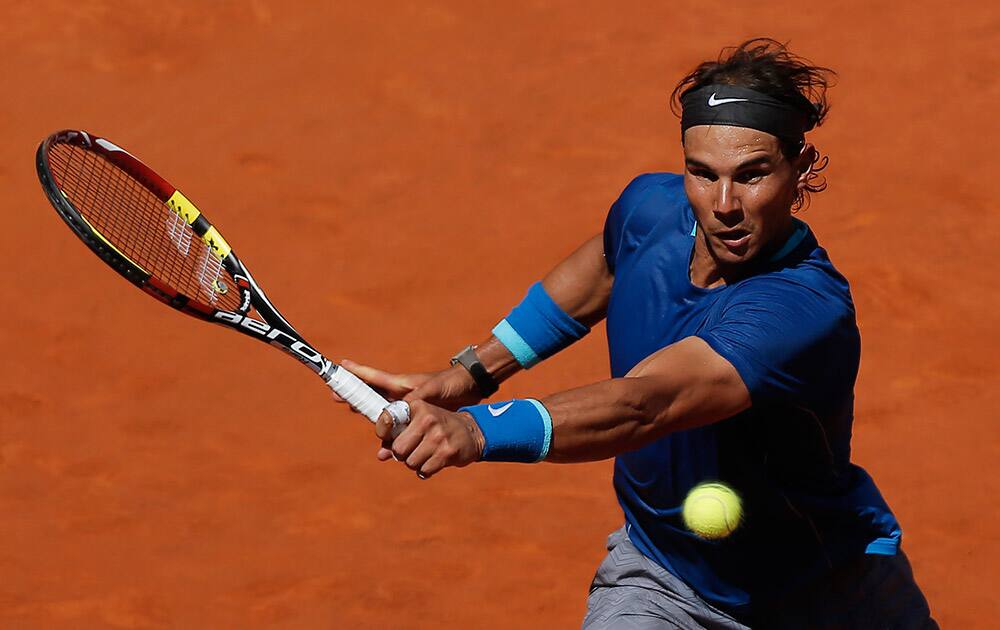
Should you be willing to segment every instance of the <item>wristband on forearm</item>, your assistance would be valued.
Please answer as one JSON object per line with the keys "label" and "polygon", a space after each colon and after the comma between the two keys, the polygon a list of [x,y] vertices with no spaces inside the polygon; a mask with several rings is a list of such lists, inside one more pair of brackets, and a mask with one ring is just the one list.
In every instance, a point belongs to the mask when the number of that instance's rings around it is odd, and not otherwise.
{"label": "wristband on forearm", "polygon": [[519,305],[514,308],[508,316],[494,327],[492,333],[511,353],[522,367],[529,368],[563,349],[584,336],[589,332],[589,328],[576,320],[555,303],[545,290],[541,282],[536,282]]}
{"label": "wristband on forearm", "polygon": [[547,410],[539,401],[532,399],[517,399],[505,402],[463,407],[458,410],[470,413],[479,427],[484,438],[483,461],[534,463],[544,460],[548,453],[551,442],[552,428],[551,416]]}

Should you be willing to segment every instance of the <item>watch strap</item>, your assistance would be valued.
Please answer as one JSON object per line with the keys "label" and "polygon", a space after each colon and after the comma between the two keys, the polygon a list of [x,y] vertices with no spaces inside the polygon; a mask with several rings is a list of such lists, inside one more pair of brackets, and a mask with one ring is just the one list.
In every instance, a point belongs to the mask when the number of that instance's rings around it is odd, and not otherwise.
{"label": "watch strap", "polygon": [[473,378],[483,398],[487,398],[496,392],[500,388],[495,380],[489,373],[483,365],[475,351],[475,346],[469,345],[452,358],[452,365],[459,363],[468,371]]}

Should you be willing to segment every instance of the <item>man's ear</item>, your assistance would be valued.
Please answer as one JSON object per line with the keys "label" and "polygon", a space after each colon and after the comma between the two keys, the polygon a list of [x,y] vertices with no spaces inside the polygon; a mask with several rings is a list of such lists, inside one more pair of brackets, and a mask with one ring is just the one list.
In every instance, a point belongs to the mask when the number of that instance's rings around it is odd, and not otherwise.
{"label": "man's ear", "polygon": [[795,166],[797,174],[797,189],[801,190],[805,188],[813,171],[817,155],[817,149],[810,143],[805,143],[795,161]]}

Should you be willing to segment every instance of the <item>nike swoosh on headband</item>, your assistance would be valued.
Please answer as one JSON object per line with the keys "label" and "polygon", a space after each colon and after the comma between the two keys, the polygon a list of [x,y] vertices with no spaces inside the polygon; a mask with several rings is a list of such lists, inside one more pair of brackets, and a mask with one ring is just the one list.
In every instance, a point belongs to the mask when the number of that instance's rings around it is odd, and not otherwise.
{"label": "nike swoosh on headband", "polygon": [[708,98],[708,106],[713,107],[723,104],[735,102],[744,102],[749,101],[749,99],[743,98],[730,98],[716,99],[716,93],[712,92],[714,93]]}

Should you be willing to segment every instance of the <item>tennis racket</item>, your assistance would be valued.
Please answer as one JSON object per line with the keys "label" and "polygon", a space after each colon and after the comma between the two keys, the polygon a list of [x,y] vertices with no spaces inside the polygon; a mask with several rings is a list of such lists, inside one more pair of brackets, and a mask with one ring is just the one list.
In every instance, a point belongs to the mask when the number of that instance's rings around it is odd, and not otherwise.
{"label": "tennis racket", "polygon": [[314,371],[334,392],[374,423],[385,409],[392,415],[398,433],[410,419],[406,402],[390,402],[346,369],[328,360],[302,337],[274,306],[219,231],[189,199],[137,158],[108,140],[77,130],[63,130],[48,137],[37,149],[36,167],[40,181],[52,205],[73,232],[100,258],[123,277],[159,301],[196,318],[222,325],[280,349]]}

